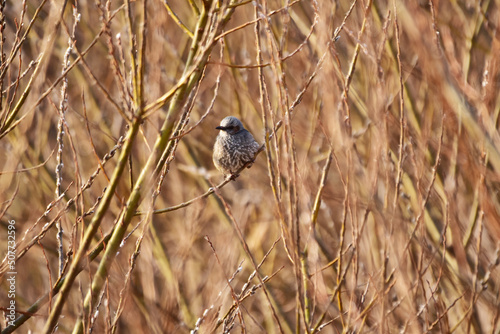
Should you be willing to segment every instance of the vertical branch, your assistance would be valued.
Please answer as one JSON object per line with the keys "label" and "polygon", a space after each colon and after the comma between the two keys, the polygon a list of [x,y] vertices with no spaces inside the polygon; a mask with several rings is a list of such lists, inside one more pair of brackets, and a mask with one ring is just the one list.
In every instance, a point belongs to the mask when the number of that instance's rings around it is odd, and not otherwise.
{"label": "vertical branch", "polygon": [[[265,29],[267,36],[268,47],[271,57],[271,67],[278,83],[278,97],[280,114],[284,119],[284,123],[285,127],[283,132],[285,149],[287,160],[289,181],[287,185],[288,193],[288,222],[284,221],[285,226],[291,229],[291,235],[295,230],[295,251],[293,255],[294,268],[296,276],[297,292],[297,296],[302,310],[304,309],[303,300],[302,287],[301,283],[299,257],[300,259],[300,236],[298,208],[297,181],[297,173],[296,156],[293,130],[292,129],[291,110],[289,102],[283,58],[283,53],[286,43],[290,18],[288,11],[290,4],[287,0],[284,7],[282,35],[279,44],[271,29],[270,23],[269,19],[263,20]],[[264,15],[268,15],[267,1],[263,1],[263,5]],[[278,183],[281,179],[281,172],[279,167],[280,159],[277,159],[278,169]],[[277,156],[279,155],[278,145],[276,147]],[[278,138],[275,136],[275,143],[278,144]]]}
{"label": "vertical branch", "polygon": [[483,233],[483,225],[484,211],[481,210],[479,214],[478,221],[478,225],[477,248],[476,259],[474,266],[474,270],[472,280],[472,291],[470,299],[470,303],[468,311],[467,332],[469,333],[471,330],[471,326],[474,326],[476,332],[479,332],[477,317],[477,313],[474,311],[477,307],[477,302],[479,297],[481,293],[484,289],[478,289],[478,278],[480,267],[480,259],[482,243]]}
{"label": "vertical branch", "polygon": [[[291,237],[287,224],[286,225],[281,198],[281,190],[279,154],[277,130],[281,127],[281,121],[274,126],[274,119],[270,120],[272,127],[272,133],[270,133],[267,114],[270,113],[273,119],[272,110],[262,65],[263,63],[260,29],[260,17],[264,14],[259,11],[259,6],[254,6],[255,21],[256,21],[254,32],[256,40],[258,70],[260,103],[263,122],[265,130],[264,143],[266,151],[269,179],[270,184],[280,219],[279,221],[281,234],[285,250],[289,259],[293,263],[293,256],[289,249],[289,241]],[[273,163],[271,145],[271,139],[275,143],[274,148],[276,153],[277,177],[275,173],[275,169]]]}
{"label": "vertical branch", "polygon": [[[322,195],[324,188],[326,185],[326,181],[327,177],[333,157],[333,150],[331,147],[328,155],[327,160],[323,168],[322,174],[319,186],[311,212],[311,218],[310,233],[314,231],[316,224],[319,211],[321,203]],[[307,249],[307,243],[305,247]]]}
{"label": "vertical branch", "polygon": [[[120,89],[119,90],[124,111],[116,103],[116,108],[123,118],[129,122],[130,122],[131,110],[132,108],[130,98],[131,93],[130,88],[125,77],[126,74],[122,72],[117,60],[115,53],[116,51],[116,47],[111,34],[111,22],[112,16],[110,7],[111,5],[111,1],[107,1],[105,6],[102,5],[98,6],[100,13],[101,30],[106,37],[109,59],[110,64]],[[120,63],[125,66],[125,60],[123,55],[123,51],[121,47],[121,35],[119,32],[116,37],[119,49]]]}
{"label": "vertical branch", "polygon": [[[128,27],[128,37],[129,49],[130,55],[129,53],[130,64],[132,75],[132,82],[133,96],[136,98],[139,96],[139,85],[137,71],[138,70],[137,63],[137,56],[136,52],[137,48],[137,41],[134,32],[133,24],[132,19],[132,11],[130,3],[130,0],[126,0],[125,3],[126,20]],[[136,99],[136,106],[137,106],[138,102]]]}
{"label": "vertical branch", "polygon": [[[397,201],[399,196],[399,189],[401,181],[402,173],[403,156],[404,152],[405,138],[405,128],[406,128],[404,112],[404,95],[402,73],[401,55],[400,34],[399,28],[397,11],[396,4],[395,0],[393,0],[394,12],[394,23],[396,40],[397,52],[397,58],[399,78],[399,128],[400,126],[398,160],[396,181],[395,186],[395,191],[393,205],[393,214],[394,216],[397,205]],[[392,235],[392,229],[391,232]]]}
{"label": "vertical branch", "polygon": [[[308,238],[310,240],[311,234],[315,234],[316,224],[319,211],[321,203],[322,194],[325,186],[328,173],[330,169],[331,163],[333,159],[333,150],[331,147],[327,160],[323,168],[322,174],[319,187],[317,192],[311,213],[311,220],[309,230],[309,234]],[[304,316],[305,324],[306,328],[310,328],[311,322],[312,321],[311,314],[311,307],[312,303],[308,295],[309,277],[307,264],[308,248],[308,242],[307,239],[304,248],[300,255],[301,259],[301,267],[303,283],[304,303]]]}
{"label": "vertical branch", "polygon": [[[357,41],[355,49],[346,78],[344,81],[345,83],[344,89],[342,95],[342,99],[346,109],[346,113],[344,121],[346,125],[348,135],[351,136],[352,134],[351,120],[350,109],[348,103],[348,97],[350,86],[361,47],[361,38],[365,30],[368,15],[371,8],[372,0],[369,0],[365,8],[364,17],[361,28],[358,34]],[[354,0],[352,6],[354,6],[355,2]]]}
{"label": "vertical branch", "polygon": [[[64,76],[62,80],[61,95],[61,101],[58,109],[59,115],[57,138],[57,143],[58,147],[57,152],[57,163],[55,171],[56,177],[56,189],[55,194],[58,199],[62,193],[61,189],[62,179],[63,181],[62,171],[64,166],[63,159],[63,148],[64,128],[67,127],[65,119],[65,115],[68,107],[68,81],[67,74],[64,75],[70,63],[69,58],[70,57],[75,39],[75,35],[76,27],[80,19],[80,17],[76,4],[73,8],[73,12],[74,22],[72,31],[68,38],[68,47],[63,58],[63,63],[62,72]],[[59,259],[59,264],[58,277],[60,278],[62,274],[64,263],[63,238],[63,232],[64,234],[60,218],[56,223],[57,233],[57,239]]]}
{"label": "vertical branch", "polygon": [[[349,266],[350,262],[347,263],[344,275],[342,272],[343,270],[343,250],[345,241],[346,223],[348,213],[349,201],[349,180],[350,172],[346,173],[345,180],[343,175],[336,155],[332,152],[335,159],[336,166],[338,170],[341,177],[341,181],[344,189],[344,193],[343,206],[341,227],[339,245],[337,258],[338,260],[337,267],[337,271],[336,284],[337,282],[336,294],[331,298],[336,297],[337,299],[339,311],[339,316],[342,323],[344,326],[344,321],[343,310],[344,310],[341,293],[341,286],[343,286],[345,275],[347,272],[347,266]],[[350,151],[347,151],[348,156]]]}

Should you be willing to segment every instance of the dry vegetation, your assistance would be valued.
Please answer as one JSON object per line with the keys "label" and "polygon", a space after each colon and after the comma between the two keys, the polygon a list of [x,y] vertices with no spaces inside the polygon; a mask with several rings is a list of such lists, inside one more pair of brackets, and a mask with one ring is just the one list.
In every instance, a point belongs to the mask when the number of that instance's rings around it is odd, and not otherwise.
{"label": "dry vegetation", "polygon": [[[8,316],[9,267],[7,253],[9,222],[16,221],[16,321],[7,327],[9,319],[1,321],[2,332],[67,333],[500,333],[500,193],[499,83],[500,79],[500,0],[366,0],[340,1],[146,0],[126,1],[2,0],[1,5],[0,129],[1,309]],[[225,181],[212,165],[211,155],[219,121],[227,115],[236,115],[264,146],[251,169],[245,169],[235,181]]]}

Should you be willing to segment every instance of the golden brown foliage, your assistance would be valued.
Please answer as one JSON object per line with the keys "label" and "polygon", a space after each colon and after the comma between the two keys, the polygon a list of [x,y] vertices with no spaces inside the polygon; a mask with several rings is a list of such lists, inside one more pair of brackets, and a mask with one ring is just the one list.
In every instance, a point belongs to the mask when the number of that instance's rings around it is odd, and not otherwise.
{"label": "golden brown foliage", "polygon": [[[15,276],[16,322],[1,321],[2,333],[35,331],[95,333],[401,333],[498,333],[500,329],[500,177],[499,93],[500,71],[500,1],[389,0],[316,1],[296,0],[84,1],[4,0],[0,2],[1,39],[0,95],[0,255],[1,309],[8,316],[10,277]],[[250,170],[246,168],[235,181],[224,180],[212,165],[212,147],[221,118],[236,115],[263,146]],[[8,230],[15,224],[16,249],[8,249]]]}

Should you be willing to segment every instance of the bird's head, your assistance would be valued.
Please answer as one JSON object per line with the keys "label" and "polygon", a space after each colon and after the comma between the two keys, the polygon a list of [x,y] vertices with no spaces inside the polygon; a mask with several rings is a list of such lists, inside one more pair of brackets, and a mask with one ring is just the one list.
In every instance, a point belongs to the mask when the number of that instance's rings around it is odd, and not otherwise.
{"label": "bird's head", "polygon": [[239,119],[233,116],[229,116],[225,118],[221,121],[220,125],[215,128],[221,131],[221,133],[225,133],[231,135],[232,135],[236,134],[244,129],[243,125]]}

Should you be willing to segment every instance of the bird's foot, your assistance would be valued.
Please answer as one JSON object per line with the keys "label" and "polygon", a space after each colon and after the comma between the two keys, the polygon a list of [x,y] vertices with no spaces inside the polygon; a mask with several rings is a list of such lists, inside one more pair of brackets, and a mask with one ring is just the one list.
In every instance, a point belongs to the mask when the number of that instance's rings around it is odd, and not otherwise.
{"label": "bird's foot", "polygon": [[230,180],[235,181],[238,176],[239,178],[239,174],[231,174],[227,176],[227,179]]}

